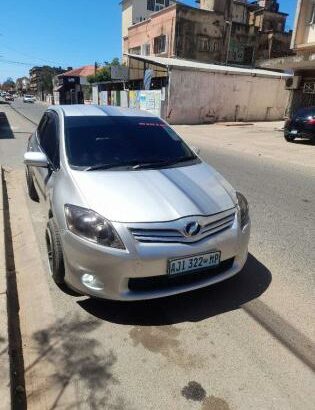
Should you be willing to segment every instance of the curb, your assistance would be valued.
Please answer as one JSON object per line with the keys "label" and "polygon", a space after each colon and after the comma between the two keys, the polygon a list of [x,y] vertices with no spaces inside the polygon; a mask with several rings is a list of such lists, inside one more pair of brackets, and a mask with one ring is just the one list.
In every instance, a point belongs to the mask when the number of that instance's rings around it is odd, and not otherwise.
{"label": "curb", "polygon": [[2,177],[2,168],[0,165],[0,240],[0,316],[1,320],[0,325],[0,393],[1,400],[0,407],[2,409],[7,409],[11,408],[10,381],[10,369],[9,346],[8,323],[7,298],[6,264],[5,245],[4,211],[3,194]]}
{"label": "curb", "polygon": [[[50,410],[60,408],[72,408],[75,401],[74,385],[68,381],[64,387],[58,377],[60,370],[55,362],[51,358],[58,353],[58,343],[50,342],[51,338],[58,330],[58,326],[46,276],[47,272],[43,265],[37,240],[32,223],[27,202],[28,198],[25,194],[25,179],[24,172],[17,170],[11,171],[6,180],[8,191],[13,253],[16,276],[16,284],[19,306],[19,319],[21,335],[23,346],[23,357],[25,390],[28,410]],[[16,407],[16,410],[22,409],[22,407]],[[13,204],[19,204],[18,208]]]}

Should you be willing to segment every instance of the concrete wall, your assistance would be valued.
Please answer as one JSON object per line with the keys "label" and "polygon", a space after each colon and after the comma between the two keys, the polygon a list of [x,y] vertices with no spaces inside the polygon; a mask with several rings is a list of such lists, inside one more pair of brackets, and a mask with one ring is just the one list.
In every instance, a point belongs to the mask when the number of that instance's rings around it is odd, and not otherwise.
{"label": "concrete wall", "polygon": [[244,75],[226,74],[211,72],[193,71],[173,69],[170,74],[170,98],[166,120],[173,124],[198,124],[219,121],[255,121],[278,120],[283,119],[288,100],[289,92],[285,90],[283,79],[274,78],[256,77]]}

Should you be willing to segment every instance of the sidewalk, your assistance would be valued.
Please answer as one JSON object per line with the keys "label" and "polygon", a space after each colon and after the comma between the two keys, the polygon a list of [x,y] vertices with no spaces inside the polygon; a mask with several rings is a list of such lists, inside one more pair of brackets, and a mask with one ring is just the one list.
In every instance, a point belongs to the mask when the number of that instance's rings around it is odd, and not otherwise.
{"label": "sidewalk", "polygon": [[259,122],[251,125],[243,126],[236,124],[233,127],[224,123],[219,123],[211,125],[195,125],[191,126],[183,125],[179,125],[174,127],[178,133],[193,145],[201,148],[201,157],[203,147],[210,147],[214,151],[232,151],[237,155],[247,155],[256,159],[269,159],[286,164],[290,164],[309,168],[313,173],[315,170],[315,163],[314,159],[315,149],[315,145],[308,141],[298,140],[294,143],[289,143],[285,141],[282,129],[284,122]]}

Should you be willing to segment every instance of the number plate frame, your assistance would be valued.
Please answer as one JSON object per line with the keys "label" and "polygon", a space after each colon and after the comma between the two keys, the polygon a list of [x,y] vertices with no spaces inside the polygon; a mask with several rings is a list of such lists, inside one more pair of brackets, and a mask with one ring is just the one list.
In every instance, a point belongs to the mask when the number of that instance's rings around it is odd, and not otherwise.
{"label": "number plate frame", "polygon": [[[182,257],[177,258],[169,259],[167,263],[167,274],[172,277],[179,275],[183,275],[191,273],[199,272],[211,269],[213,269],[219,266],[221,262],[221,251],[213,250],[214,251],[204,252],[198,254]],[[219,255],[219,262],[213,265],[183,270],[179,272],[172,273],[171,270],[171,266],[173,262],[180,261],[188,260],[192,258],[196,258],[208,256],[212,256],[210,255]]]}

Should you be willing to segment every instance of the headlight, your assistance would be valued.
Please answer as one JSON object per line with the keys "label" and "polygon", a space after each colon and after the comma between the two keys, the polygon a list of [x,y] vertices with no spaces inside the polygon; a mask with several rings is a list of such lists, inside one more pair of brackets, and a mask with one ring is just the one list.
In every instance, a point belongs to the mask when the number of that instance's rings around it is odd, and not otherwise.
{"label": "headlight", "polygon": [[238,201],[238,207],[240,212],[241,228],[242,229],[244,228],[249,221],[249,207],[247,199],[246,200],[245,196],[238,192],[236,192],[237,197]]}
{"label": "headlight", "polygon": [[92,242],[109,247],[121,249],[125,249],[125,248],[120,238],[111,223],[92,210],[72,205],[66,204],[65,207],[65,215],[68,229],[73,233]]}

